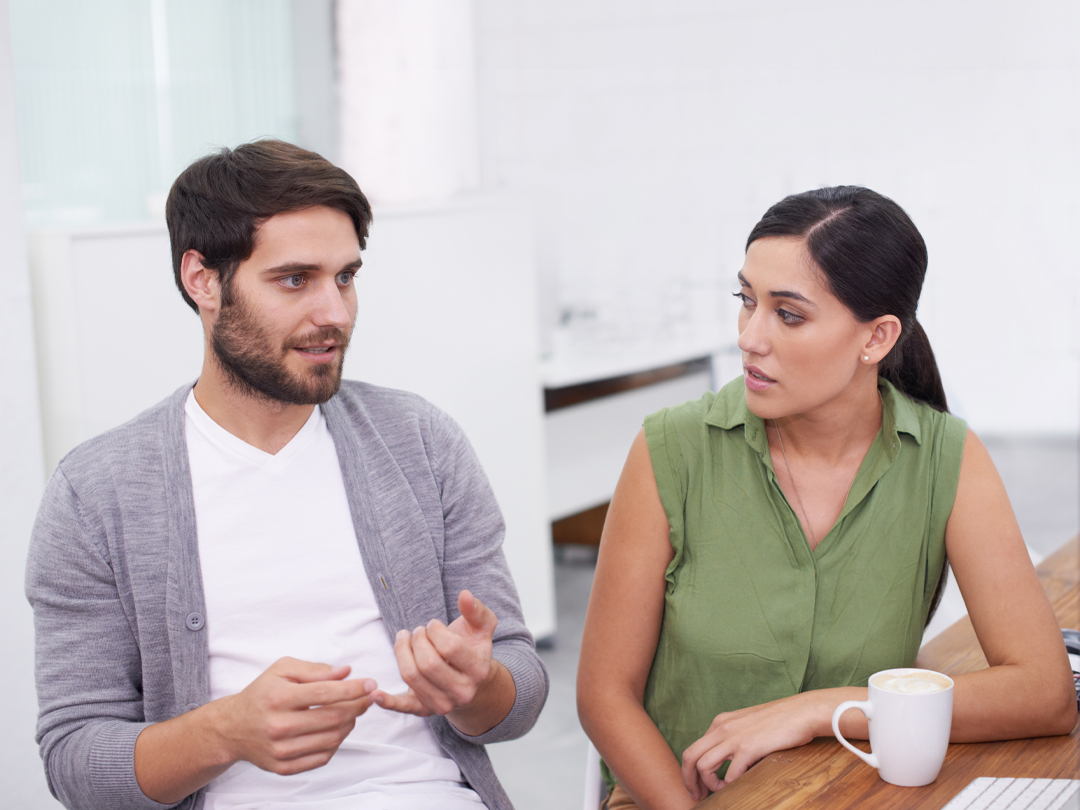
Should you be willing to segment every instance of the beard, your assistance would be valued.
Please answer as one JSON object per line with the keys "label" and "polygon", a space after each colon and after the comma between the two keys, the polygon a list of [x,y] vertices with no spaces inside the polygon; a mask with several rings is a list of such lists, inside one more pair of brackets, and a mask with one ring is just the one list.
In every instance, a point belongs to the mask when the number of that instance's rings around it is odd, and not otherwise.
{"label": "beard", "polygon": [[[254,398],[286,404],[307,405],[322,404],[335,395],[340,387],[344,355],[350,335],[340,328],[326,328],[290,339],[277,350],[267,330],[241,298],[237,297],[234,302],[222,308],[211,330],[211,348],[227,384],[241,393]],[[337,341],[340,354],[334,363],[310,366],[302,375],[287,369],[286,359],[290,351],[301,346],[309,346],[327,340]]]}

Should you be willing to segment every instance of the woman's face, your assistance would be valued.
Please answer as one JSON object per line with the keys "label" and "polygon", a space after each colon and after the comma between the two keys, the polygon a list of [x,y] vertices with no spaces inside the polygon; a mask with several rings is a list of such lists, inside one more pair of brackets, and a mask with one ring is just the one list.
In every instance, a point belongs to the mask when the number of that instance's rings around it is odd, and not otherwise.
{"label": "woman's face", "polygon": [[739,344],[742,354],[746,400],[751,411],[765,420],[807,413],[842,399],[845,393],[853,393],[853,380],[864,377],[868,367],[860,359],[874,332],[874,323],[863,324],[826,288],[824,276],[813,262],[801,237],[768,237],[753,241],[746,253],[744,265],[738,277],[743,305],[739,318]]}

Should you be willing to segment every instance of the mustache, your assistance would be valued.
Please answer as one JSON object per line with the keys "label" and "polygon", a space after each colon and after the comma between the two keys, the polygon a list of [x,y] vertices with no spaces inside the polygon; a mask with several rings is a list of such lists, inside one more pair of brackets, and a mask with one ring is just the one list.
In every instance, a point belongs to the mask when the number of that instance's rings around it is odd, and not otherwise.
{"label": "mustache", "polygon": [[319,330],[292,338],[285,343],[285,349],[289,350],[327,341],[332,341],[338,344],[343,351],[349,345],[350,335],[345,330],[334,327],[328,327]]}

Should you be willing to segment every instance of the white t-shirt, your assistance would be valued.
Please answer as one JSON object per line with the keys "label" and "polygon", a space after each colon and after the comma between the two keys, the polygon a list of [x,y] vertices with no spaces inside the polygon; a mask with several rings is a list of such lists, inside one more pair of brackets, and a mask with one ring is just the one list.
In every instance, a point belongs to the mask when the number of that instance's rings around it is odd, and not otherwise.
{"label": "white t-shirt", "polygon": [[[186,433],[194,494],[200,561],[205,594],[211,699],[238,693],[281,656],[352,667],[351,677],[371,677],[389,693],[406,689],[362,562],[334,444],[318,406],[296,436],[275,455],[265,453],[227,432],[203,411],[191,393],[186,404]],[[277,776],[245,762],[237,763],[207,787],[205,810],[245,809],[278,810],[300,806],[314,810],[424,810],[435,806],[452,810],[475,810],[483,805],[478,795],[466,786],[459,768],[444,752],[425,720],[371,706],[326,766],[294,776]]]}

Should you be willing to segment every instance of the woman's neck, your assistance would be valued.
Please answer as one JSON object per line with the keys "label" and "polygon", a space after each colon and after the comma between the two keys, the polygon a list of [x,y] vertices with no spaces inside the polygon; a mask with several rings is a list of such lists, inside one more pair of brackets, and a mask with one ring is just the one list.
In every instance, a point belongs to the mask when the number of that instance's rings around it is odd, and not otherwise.
{"label": "woman's neck", "polygon": [[[862,459],[882,425],[883,407],[875,376],[865,384],[849,389],[836,399],[811,411],[768,421],[781,431],[787,455],[815,461],[828,465],[836,465],[855,452]],[[770,444],[776,432],[770,431]]]}

